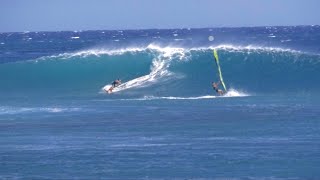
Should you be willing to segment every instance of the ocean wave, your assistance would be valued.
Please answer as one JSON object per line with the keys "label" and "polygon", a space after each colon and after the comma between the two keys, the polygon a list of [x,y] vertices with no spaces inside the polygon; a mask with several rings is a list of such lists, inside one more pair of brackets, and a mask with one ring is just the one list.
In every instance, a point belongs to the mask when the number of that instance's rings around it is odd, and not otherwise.
{"label": "ocean wave", "polygon": [[201,51],[199,52],[209,51],[214,49],[218,50],[222,50],[230,52],[271,52],[275,53],[280,52],[285,52],[295,54],[300,54],[319,55],[313,53],[305,52],[288,48],[274,47],[263,46],[255,45],[250,45],[244,46],[228,44],[223,44],[212,46],[202,47],[190,48],[175,46],[162,46],[155,44],[150,44],[143,47],[130,47],[114,49],[102,48],[96,48],[67,53],[62,53],[57,55],[47,56],[42,57],[35,60],[43,60],[55,58],[56,59],[60,58],[63,59],[68,59],[76,57],[85,58],[89,56],[94,56],[99,57],[104,55],[113,56],[117,56],[122,55],[127,53],[131,54],[142,53],[144,52],[149,53],[156,55],[160,54],[164,57],[179,57],[180,60],[189,56],[192,51]]}
{"label": "ocean wave", "polygon": [[[318,86],[317,79],[319,71],[320,56],[307,54],[302,52],[290,49],[271,47],[249,46],[221,45],[198,48],[164,47],[154,44],[150,44],[146,47],[121,48],[112,50],[104,49],[94,49],[43,57],[41,61],[0,64],[0,79],[3,84],[1,91],[16,92],[23,88],[24,92],[28,92],[28,87],[32,91],[42,91],[54,93],[59,92],[70,92],[75,91],[90,94],[102,93],[101,89],[117,78],[121,78],[124,83],[114,90],[115,94],[130,94],[136,97],[146,96],[165,99],[184,98],[195,99],[200,98],[205,99],[200,95],[213,93],[210,82],[218,80],[217,71],[213,56],[212,50],[217,48],[220,58],[221,66],[227,87],[235,89],[241,89],[245,92],[251,92],[257,93],[264,92],[272,93],[280,91],[311,89],[317,90]],[[241,94],[230,90],[224,97],[238,97],[246,96],[246,93]],[[299,87],[296,86],[299,81]]]}

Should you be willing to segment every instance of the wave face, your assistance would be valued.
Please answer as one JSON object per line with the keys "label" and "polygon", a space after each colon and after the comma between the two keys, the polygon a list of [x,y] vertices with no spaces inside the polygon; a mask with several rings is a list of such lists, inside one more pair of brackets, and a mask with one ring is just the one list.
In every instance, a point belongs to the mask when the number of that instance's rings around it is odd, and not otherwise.
{"label": "wave face", "polygon": [[[127,33],[132,36],[125,36],[125,31],[116,31],[120,36],[116,36],[109,32],[99,31],[92,33],[99,37],[103,34],[108,34],[112,40],[108,39],[103,43],[96,40],[95,46],[88,42],[92,36],[85,37],[79,32],[70,33],[60,32],[61,36],[69,40],[63,45],[70,46],[71,52],[47,46],[48,50],[44,52],[42,48],[37,49],[38,45],[30,48],[36,53],[27,52],[28,55],[11,60],[13,53],[1,53],[1,59],[0,70],[1,94],[6,94],[6,97],[37,97],[41,96],[48,97],[93,97],[106,96],[102,89],[106,85],[111,83],[114,79],[119,78],[124,82],[109,98],[121,98],[132,97],[150,99],[182,99],[186,98],[197,99],[216,97],[211,87],[211,81],[218,81],[217,70],[213,57],[212,50],[217,49],[219,54],[222,71],[227,87],[232,90],[226,96],[241,96],[262,94],[319,92],[320,88],[319,78],[320,74],[320,57],[317,49],[309,44],[320,39],[309,38],[310,43],[300,48],[294,42],[291,48],[290,43],[295,40],[291,37],[294,31],[298,36],[302,27],[290,28],[285,26],[280,30],[276,28],[270,33],[268,28],[267,38],[272,40],[266,41],[264,45],[253,45],[263,40],[259,39],[256,43],[247,41],[243,43],[245,38],[238,34],[240,40],[235,43],[227,40],[217,40],[219,33],[225,36],[236,32],[233,36],[245,30],[252,32],[255,28],[235,29],[199,29],[193,35],[191,30],[149,30]],[[14,53],[19,54],[22,48],[20,36],[32,38],[27,40],[31,41],[36,38],[31,35],[19,34],[12,34],[20,48]],[[320,35],[319,27],[305,27],[307,32],[316,32]],[[43,41],[60,41],[52,37],[43,39],[41,43],[50,44]],[[8,34],[1,33],[0,41],[8,40]],[[86,50],[77,50],[82,43],[87,44],[87,48],[80,47]],[[263,34],[258,28],[255,38]],[[13,51],[12,44],[7,46],[7,51]],[[283,31],[280,37],[277,32],[288,30],[287,36]],[[300,41],[307,41],[308,35],[304,39],[300,37]],[[119,43],[112,48],[113,43]],[[275,46],[266,46],[265,44],[270,44]],[[222,31],[228,31],[224,35]],[[279,42],[275,43],[275,37]],[[215,37],[210,37],[213,33]],[[42,37],[38,37],[39,42]],[[81,42],[81,38],[86,40]]]}

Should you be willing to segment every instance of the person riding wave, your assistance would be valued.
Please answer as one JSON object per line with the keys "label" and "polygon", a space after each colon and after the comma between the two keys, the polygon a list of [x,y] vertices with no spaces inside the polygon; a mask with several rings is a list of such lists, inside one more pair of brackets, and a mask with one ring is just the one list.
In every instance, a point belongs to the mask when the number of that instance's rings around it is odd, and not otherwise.
{"label": "person riding wave", "polygon": [[120,79],[116,79],[118,80],[114,80],[112,83],[112,86],[113,88],[119,86],[121,84],[121,80]]}
{"label": "person riding wave", "polygon": [[216,82],[218,83],[212,82],[212,86],[215,91],[220,95],[224,95],[222,94],[226,93],[222,90],[218,88],[218,87],[221,82],[220,81]]}
{"label": "person riding wave", "polygon": [[106,91],[109,93],[111,93],[113,89],[121,84],[121,80],[120,79],[116,79],[118,80],[114,80],[111,85],[111,87]]}

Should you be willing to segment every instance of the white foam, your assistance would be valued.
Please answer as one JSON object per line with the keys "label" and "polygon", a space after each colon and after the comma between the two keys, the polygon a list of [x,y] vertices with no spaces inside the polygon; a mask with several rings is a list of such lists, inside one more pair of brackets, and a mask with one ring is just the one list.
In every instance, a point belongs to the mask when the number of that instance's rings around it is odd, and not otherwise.
{"label": "white foam", "polygon": [[98,57],[102,55],[121,55],[125,53],[135,53],[144,51],[146,49],[140,48],[126,48],[122,49],[111,50],[105,49],[95,49],[85,50],[77,52],[71,53],[64,53],[47,57],[40,58],[42,59],[51,58],[59,58],[66,59],[76,57],[81,57],[85,58],[89,56],[98,56]]}
{"label": "white foam", "polygon": [[240,92],[233,89],[230,89],[225,95],[221,96],[206,95],[202,96],[183,97],[179,97],[169,96],[162,97],[146,96],[142,99],[147,100],[160,99],[177,100],[189,100],[206,99],[222,98],[225,97],[243,97],[248,96],[250,95],[243,92]]}
{"label": "white foam", "polygon": [[[92,56],[111,55],[109,56],[117,55],[121,55],[127,53],[137,53],[141,52],[148,51],[157,55],[160,53],[162,56],[168,58],[168,57],[173,58],[173,57],[177,58],[181,60],[186,58],[190,56],[190,51],[206,51],[214,49],[230,51],[251,51],[282,52],[299,53],[303,52],[299,51],[286,48],[272,47],[267,47],[252,45],[243,46],[239,45],[240,46],[229,44],[222,44],[214,46],[205,47],[189,48],[166,46],[163,47],[155,44],[149,44],[148,46],[140,47],[130,47],[115,49],[98,48],[94,49],[84,50],[76,52],[70,53],[64,53],[57,55],[39,58],[40,59],[44,60],[48,58],[57,58],[66,59],[76,57],[82,57],[84,58],[88,56]],[[179,40],[181,39],[176,39]]]}
{"label": "white foam", "polygon": [[165,47],[161,47],[154,44],[151,44],[147,46],[147,50],[148,49],[162,53],[162,56],[166,58],[170,58],[177,57],[181,60],[182,59],[185,57],[186,57],[186,52],[187,52],[190,50],[179,47],[171,47],[169,46]]}
{"label": "white foam", "polygon": [[0,107],[0,115],[7,114],[13,114],[30,113],[36,113],[43,112],[52,113],[69,112],[79,111],[81,109],[79,108],[69,108],[51,107],[15,107],[4,106]]}
{"label": "white foam", "polygon": [[79,39],[81,37],[75,36],[73,37],[70,38],[72,39]]}
{"label": "white foam", "polygon": [[[159,59],[154,59],[152,63],[151,72],[147,75],[146,75],[133,79],[122,84],[113,89],[113,93],[121,91],[128,89],[140,87],[145,87],[154,83],[158,80],[164,77],[172,75],[173,74],[166,69],[169,67],[169,61],[164,59],[160,56]],[[105,90],[108,85],[105,85],[101,90],[101,91],[105,91]]]}
{"label": "white foam", "polygon": [[[280,52],[284,52],[299,53],[303,53],[300,51],[294,50],[287,48],[271,47],[267,47],[252,45],[243,46],[239,46],[228,44],[222,44],[220,45],[214,46],[210,46],[210,49],[219,49],[231,51],[244,51],[242,50],[249,51],[263,51]],[[205,48],[201,48],[199,49],[203,49]],[[197,50],[198,48],[194,49]]]}
{"label": "white foam", "polygon": [[154,96],[144,96],[143,98],[127,99],[119,99],[122,100],[136,100],[140,101],[147,100],[159,100],[163,99],[168,100],[192,100],[209,99],[222,98],[239,97],[243,97],[250,96],[249,94],[232,89],[230,89],[225,95],[221,96],[208,95],[200,96],[183,97],[175,96],[164,96],[160,97]]}
{"label": "white foam", "polygon": [[160,99],[175,100],[189,100],[204,99],[210,99],[217,98],[217,96],[207,95],[203,96],[199,96],[191,97],[181,97],[167,96],[161,97],[147,96],[143,97],[145,98],[140,98],[140,100],[155,100]]}
{"label": "white foam", "polygon": [[281,42],[289,42],[293,40],[290,39],[286,39],[288,40],[281,40]]}
{"label": "white foam", "polygon": [[147,51],[153,53],[158,56],[158,54],[166,58],[169,58],[176,57],[180,59],[183,59],[190,50],[191,49],[186,49],[179,47],[169,47],[171,46],[161,47],[160,46],[153,44],[149,44],[148,46],[144,47],[131,47],[115,49],[107,49],[101,48],[85,50],[80,51],[71,53],[65,53],[39,58],[40,59],[44,60],[48,58],[57,58],[66,59],[76,57],[82,57],[84,58],[89,56],[93,56],[110,55],[110,56],[117,55],[121,55],[127,53],[137,53]]}
{"label": "white foam", "polygon": [[225,95],[222,96],[225,97],[241,97],[250,96],[250,95],[244,92],[238,91],[234,89],[230,88],[232,89],[229,89]]}
{"label": "white foam", "polygon": [[[174,73],[171,73],[168,69],[169,65],[170,67],[170,62],[173,58],[177,58],[181,59],[185,57],[186,56],[183,48],[174,48],[168,47],[162,48],[158,46],[151,44],[146,48],[152,51],[158,52],[156,57],[153,59],[150,73],[146,75],[133,79],[124,83],[113,89],[113,92],[117,92],[122,91],[128,89],[140,87],[145,87],[155,83],[159,80],[165,77],[171,76]],[[136,48],[138,49],[130,49],[131,52],[143,51],[146,49],[140,48],[142,49]],[[114,53],[119,53],[128,52],[129,49],[125,49],[123,50],[111,52]],[[101,89],[101,92],[106,91],[104,90],[107,85]]]}

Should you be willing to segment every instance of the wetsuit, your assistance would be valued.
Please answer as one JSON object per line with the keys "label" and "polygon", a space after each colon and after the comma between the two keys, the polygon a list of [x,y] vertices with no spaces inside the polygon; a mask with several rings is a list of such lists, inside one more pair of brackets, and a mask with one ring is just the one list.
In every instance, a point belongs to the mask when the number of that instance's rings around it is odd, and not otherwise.
{"label": "wetsuit", "polygon": [[112,83],[112,87],[115,87],[117,83],[118,82],[114,81]]}
{"label": "wetsuit", "polygon": [[218,88],[214,87],[212,88],[218,93],[219,92]]}
{"label": "wetsuit", "polygon": [[113,87],[116,87],[119,83],[119,81],[113,81],[112,84]]}

